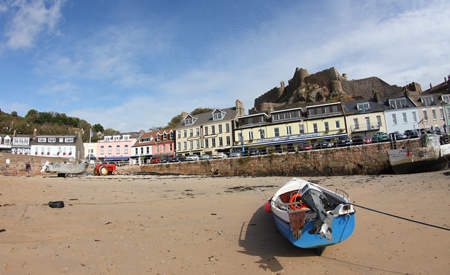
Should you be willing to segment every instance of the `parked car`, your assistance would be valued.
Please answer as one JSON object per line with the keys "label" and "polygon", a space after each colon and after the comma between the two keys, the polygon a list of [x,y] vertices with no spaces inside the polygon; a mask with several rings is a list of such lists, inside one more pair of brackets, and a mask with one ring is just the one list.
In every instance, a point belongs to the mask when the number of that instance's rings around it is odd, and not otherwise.
{"label": "parked car", "polygon": [[429,134],[434,134],[433,131],[429,130],[431,129],[426,129],[422,128],[424,129],[420,129],[420,135]]}
{"label": "parked car", "polygon": [[338,146],[348,146],[353,144],[353,141],[347,136],[341,136],[335,141],[335,145]]}
{"label": "parked car", "polygon": [[419,132],[416,130],[407,130],[404,132],[404,136],[405,135],[409,138],[418,138],[419,136]]}
{"label": "parked car", "polygon": [[400,140],[409,138],[406,136],[408,135],[405,135],[397,131],[394,132],[389,134],[389,135],[392,141],[393,140]]}
{"label": "parked car", "polygon": [[251,156],[260,155],[260,153],[258,149],[256,148],[250,148],[248,152],[248,155]]}
{"label": "parked car", "polygon": [[236,150],[232,150],[231,154],[230,152],[230,157],[242,157],[242,151],[239,149],[234,149]]}
{"label": "parked car", "polygon": [[304,141],[305,142],[299,142],[298,145],[298,150],[303,151],[307,150],[311,150],[313,149],[312,145],[308,142]]}
{"label": "parked car", "polygon": [[171,158],[170,157],[169,162],[178,162],[185,161],[185,157],[183,156],[176,156]]}
{"label": "parked car", "polygon": [[372,142],[379,142],[386,141],[390,140],[390,137],[384,132],[376,132],[372,138]]}
{"label": "parked car", "polygon": [[213,159],[223,159],[227,158],[227,155],[225,153],[221,152],[216,152],[218,153],[214,153],[212,156]]}
{"label": "parked car", "polygon": [[200,160],[208,160],[212,159],[211,156],[212,155],[207,154],[203,154],[200,158]]}
{"label": "parked car", "polygon": [[191,154],[186,157],[186,161],[199,161],[199,156],[194,154]]}
{"label": "parked car", "polygon": [[372,143],[372,139],[367,137],[364,135],[355,135],[357,136],[353,136],[352,141],[353,139],[353,144],[368,144]]}
{"label": "parked car", "polygon": [[170,158],[167,156],[161,158],[160,159],[159,163],[168,163]]}
{"label": "parked car", "polygon": [[154,156],[150,159],[150,163],[153,164],[157,164],[161,161],[160,160],[159,156]]}
{"label": "parked car", "polygon": [[319,149],[330,148],[334,145],[328,141],[324,140],[322,140],[317,142],[313,145],[313,149]]}

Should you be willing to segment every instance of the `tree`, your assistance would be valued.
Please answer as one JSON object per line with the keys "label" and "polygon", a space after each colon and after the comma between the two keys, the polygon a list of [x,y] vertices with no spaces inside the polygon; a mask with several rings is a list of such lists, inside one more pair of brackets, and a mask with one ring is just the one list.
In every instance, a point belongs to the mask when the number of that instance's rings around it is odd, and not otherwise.
{"label": "tree", "polygon": [[212,112],[214,110],[210,108],[197,108],[189,114],[194,115],[208,112]]}
{"label": "tree", "polygon": [[93,127],[93,131],[96,132],[103,132],[104,130],[103,126],[99,124],[94,124]]}
{"label": "tree", "polygon": [[13,117],[17,117],[18,115],[16,111],[12,111],[11,114]]}
{"label": "tree", "polygon": [[104,135],[119,134],[120,132],[115,130],[111,128],[107,128],[104,132]]}

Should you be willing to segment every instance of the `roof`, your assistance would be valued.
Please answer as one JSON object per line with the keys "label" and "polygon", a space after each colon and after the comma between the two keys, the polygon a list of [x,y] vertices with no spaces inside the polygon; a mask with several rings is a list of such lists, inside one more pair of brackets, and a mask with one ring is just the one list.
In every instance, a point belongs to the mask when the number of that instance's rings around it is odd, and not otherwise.
{"label": "roof", "polygon": [[[221,120],[220,121],[228,121],[233,120],[237,118],[238,111],[235,106],[230,108],[227,108],[223,109],[215,108],[214,111],[193,115],[187,114],[187,116],[183,118],[181,122],[177,125],[175,129],[179,129],[188,128],[195,126],[198,126],[211,123],[215,123],[220,122],[218,121],[214,121],[213,118],[213,112],[217,112],[217,110],[219,110],[225,113],[225,117]],[[196,119],[193,124],[185,126],[185,119],[188,115]]]}
{"label": "roof", "polygon": [[[172,129],[168,129],[157,131],[145,133],[140,136],[139,136],[138,140],[134,143],[132,147],[144,146],[158,143],[159,144],[168,143],[173,142],[173,139],[170,139],[170,135],[169,138],[166,140],[156,141],[158,133],[159,135],[163,135],[165,133],[169,135],[169,134],[175,130],[172,128],[170,128]],[[139,143],[139,140],[144,139],[146,138],[150,138],[151,140],[147,142]]]}

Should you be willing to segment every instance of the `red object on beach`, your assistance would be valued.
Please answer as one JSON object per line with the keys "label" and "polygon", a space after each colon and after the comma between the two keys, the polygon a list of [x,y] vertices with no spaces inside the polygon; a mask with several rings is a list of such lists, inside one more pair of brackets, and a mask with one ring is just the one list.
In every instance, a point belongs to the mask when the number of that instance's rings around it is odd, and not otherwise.
{"label": "red object on beach", "polygon": [[266,201],[266,202],[264,206],[265,211],[269,213],[271,213],[271,208],[270,204],[271,206],[271,201],[270,200]]}

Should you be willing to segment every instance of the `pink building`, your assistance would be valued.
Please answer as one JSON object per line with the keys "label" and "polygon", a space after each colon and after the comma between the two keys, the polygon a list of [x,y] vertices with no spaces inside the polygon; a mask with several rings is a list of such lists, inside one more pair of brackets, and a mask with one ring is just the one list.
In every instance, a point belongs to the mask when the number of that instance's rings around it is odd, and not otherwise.
{"label": "pink building", "polygon": [[150,163],[150,159],[154,156],[167,156],[171,157],[175,155],[174,140],[174,129],[167,129],[165,130],[157,131],[155,132],[143,133],[134,144],[132,147],[131,158],[131,164],[146,164]]}
{"label": "pink building", "polygon": [[121,161],[129,163],[130,157],[132,152],[131,148],[139,136],[139,132],[132,132],[128,133],[123,133],[111,135],[105,135],[103,140],[98,141],[96,145],[97,158],[104,161]]}

